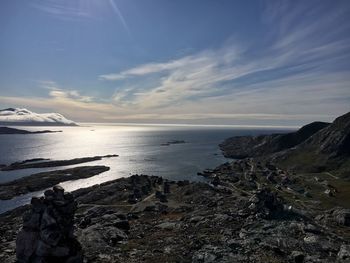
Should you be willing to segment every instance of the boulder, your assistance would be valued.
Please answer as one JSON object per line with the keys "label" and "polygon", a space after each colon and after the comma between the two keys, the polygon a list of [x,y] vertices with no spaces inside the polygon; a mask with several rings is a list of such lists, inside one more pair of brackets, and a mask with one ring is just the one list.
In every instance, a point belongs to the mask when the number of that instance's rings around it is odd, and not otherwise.
{"label": "boulder", "polygon": [[334,219],[338,224],[346,226],[350,226],[350,209],[338,209],[334,211],[333,214]]}
{"label": "boulder", "polygon": [[350,245],[342,245],[340,248],[340,249],[337,256],[338,256],[338,259],[345,260],[350,260]]}
{"label": "boulder", "polygon": [[114,226],[125,231],[129,231],[130,229],[130,225],[128,221],[129,220],[119,220],[121,219],[117,220],[118,221],[114,222]]}
{"label": "boulder", "polygon": [[302,252],[298,251],[292,251],[291,256],[291,260],[292,258],[293,262],[298,263],[303,263],[304,261],[305,256]]}
{"label": "boulder", "polygon": [[161,229],[168,230],[173,230],[178,228],[181,226],[178,223],[174,222],[163,222],[163,223],[156,225],[156,227]]}

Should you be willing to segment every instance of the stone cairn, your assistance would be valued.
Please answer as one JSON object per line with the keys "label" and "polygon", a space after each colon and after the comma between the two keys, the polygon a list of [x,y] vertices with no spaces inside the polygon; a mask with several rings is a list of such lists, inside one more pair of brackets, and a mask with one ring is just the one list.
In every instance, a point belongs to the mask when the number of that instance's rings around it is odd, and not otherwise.
{"label": "stone cairn", "polygon": [[33,197],[31,201],[31,210],[27,213],[23,215],[23,226],[18,234],[16,242],[16,254],[18,263],[83,263],[83,255],[81,246],[73,235],[74,219],[74,215],[77,207],[77,203],[71,193],[67,192],[65,193],[63,187],[56,186],[52,189],[46,190],[43,198]]}
{"label": "stone cairn", "polygon": [[254,194],[249,200],[249,205],[248,209],[251,211],[249,212],[259,218],[274,218],[282,216],[285,209],[281,198],[277,196],[277,194],[269,189],[268,188],[264,188],[258,190],[254,192]]}

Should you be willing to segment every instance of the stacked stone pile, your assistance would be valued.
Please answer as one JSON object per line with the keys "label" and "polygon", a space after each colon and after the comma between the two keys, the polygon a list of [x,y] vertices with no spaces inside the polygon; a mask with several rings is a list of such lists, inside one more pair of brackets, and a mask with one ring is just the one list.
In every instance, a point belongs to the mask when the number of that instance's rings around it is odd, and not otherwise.
{"label": "stacked stone pile", "polygon": [[276,194],[276,193],[267,188],[264,188],[253,192],[255,193],[254,194],[249,200],[249,207],[248,207],[252,214],[253,214],[257,217],[265,218],[280,217],[284,209],[283,201]]}
{"label": "stacked stone pile", "polygon": [[168,181],[160,177],[148,178],[142,175],[134,175],[130,177],[131,181],[130,189],[131,193],[129,194],[128,201],[131,204],[135,204],[139,202],[144,198],[148,196],[155,189],[155,196],[160,202],[164,203],[168,202],[167,198],[167,194],[171,194],[171,183]]}
{"label": "stacked stone pile", "polygon": [[68,192],[65,193],[63,188],[58,185],[44,192],[44,198],[33,197],[31,201],[31,210],[23,215],[23,226],[18,234],[16,242],[16,255],[19,263],[29,263],[33,262],[38,263],[54,262],[66,263],[78,263],[83,262],[82,250],[80,245],[73,235],[74,225],[74,216],[77,206],[77,204],[72,194]]}

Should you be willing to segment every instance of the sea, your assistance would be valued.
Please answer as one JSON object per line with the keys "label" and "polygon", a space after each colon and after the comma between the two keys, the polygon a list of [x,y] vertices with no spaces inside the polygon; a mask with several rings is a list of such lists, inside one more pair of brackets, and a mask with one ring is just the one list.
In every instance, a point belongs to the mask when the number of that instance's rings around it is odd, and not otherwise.
{"label": "sea", "polygon": [[[46,130],[63,131],[56,133],[13,135],[0,135],[0,164],[9,164],[14,162],[37,158],[48,158],[54,160],[65,160],[77,158],[116,154],[120,157],[107,158],[97,161],[76,165],[49,168],[27,169],[11,171],[0,171],[0,183],[4,183],[37,173],[45,171],[56,170],[88,165],[104,165],[109,166],[110,170],[101,174],[85,179],[64,182],[60,185],[69,191],[87,187],[123,177],[139,174],[155,175],[174,180],[182,180],[201,181],[205,179],[196,174],[206,169],[211,169],[230,160],[223,156],[218,145],[227,138],[233,136],[267,134],[287,132],[291,129],[277,128],[260,128],[229,126],[208,126],[174,125],[126,124],[98,124],[86,123],[76,127],[14,127],[31,131]],[[4,212],[29,202],[31,197],[42,195],[43,191],[39,191],[4,201],[0,201],[0,213]],[[184,143],[167,144],[173,141],[184,141]]]}

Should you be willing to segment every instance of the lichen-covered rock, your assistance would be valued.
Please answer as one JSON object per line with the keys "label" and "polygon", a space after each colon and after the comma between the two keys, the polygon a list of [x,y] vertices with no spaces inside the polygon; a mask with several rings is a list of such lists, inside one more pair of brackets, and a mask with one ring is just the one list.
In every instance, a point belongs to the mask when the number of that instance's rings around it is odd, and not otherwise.
{"label": "lichen-covered rock", "polygon": [[342,245],[340,248],[339,252],[338,253],[338,259],[345,260],[350,260],[350,245]]}

